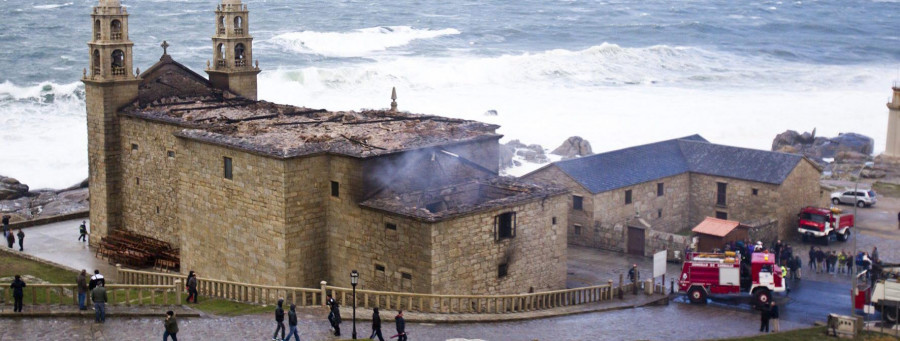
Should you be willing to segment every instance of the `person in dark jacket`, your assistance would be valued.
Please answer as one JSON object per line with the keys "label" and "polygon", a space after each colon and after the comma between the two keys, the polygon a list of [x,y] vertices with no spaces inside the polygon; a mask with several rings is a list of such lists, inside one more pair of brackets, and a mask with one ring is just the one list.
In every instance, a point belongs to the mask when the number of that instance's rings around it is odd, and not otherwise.
{"label": "person in dark jacket", "polygon": [[7,240],[8,248],[13,248],[13,246],[15,242],[15,237],[11,230],[6,235]]}
{"label": "person in dark jacket", "polygon": [[[283,341],[285,338],[284,313],[283,308],[283,304],[284,300],[281,298],[278,299],[275,313],[276,329],[272,339],[274,341]],[[281,339],[276,338],[280,329],[281,333]]]}
{"label": "person in dark jacket", "polygon": [[107,300],[107,294],[104,281],[98,281],[96,287],[92,291],[91,297],[94,304],[95,312],[95,322],[100,323],[105,323],[105,308]]}
{"label": "person in dark jacket", "polygon": [[372,325],[372,333],[369,339],[373,339],[373,341],[377,335],[379,341],[384,341],[381,330],[381,321],[378,307],[373,308]]}
{"label": "person in dark jacket", "polygon": [[770,312],[769,314],[772,322],[773,332],[779,332],[779,312],[778,307],[775,301],[773,300],[770,305]]}
{"label": "person in dark jacket", "polygon": [[26,283],[21,279],[20,275],[15,275],[14,280],[10,286],[13,290],[14,306],[14,312],[22,312],[23,306],[24,288],[26,287]]}
{"label": "person in dark jacket", "polygon": [[395,317],[396,328],[397,330],[398,341],[407,341],[407,334],[405,330],[405,320],[403,317],[403,312],[401,309]]}
{"label": "person in dark jacket", "polygon": [[89,286],[89,290],[93,290],[98,284],[102,282],[105,286],[105,280],[104,275],[100,274],[99,270],[95,269],[94,271],[94,275],[90,278]]}
{"label": "person in dark jacket", "polygon": [[194,303],[194,304],[198,303],[198,293],[197,288],[198,284],[197,279],[197,274],[192,270],[191,270],[188,277],[186,282],[186,286],[188,291],[188,295],[187,302],[190,303]]}
{"label": "person in dark jacket", "polygon": [[86,242],[87,234],[87,232],[86,221],[83,221],[81,225],[79,227],[79,236],[78,240],[81,241]]}
{"label": "person in dark jacket", "polygon": [[326,300],[326,304],[331,306],[330,311],[328,319],[331,324],[335,336],[340,336],[340,324],[342,321],[340,315],[339,307],[339,303],[335,299],[328,295]]}
{"label": "person in dark jacket", "polygon": [[4,215],[3,217],[2,215],[2,220],[3,236],[6,237],[6,236],[9,231],[9,226],[10,218],[12,218],[8,215]]}
{"label": "person in dark jacket", "polygon": [[294,304],[290,304],[290,309],[288,313],[289,332],[284,340],[289,340],[293,334],[295,341],[300,341],[299,334],[297,330],[297,317]]}
{"label": "person in dark jacket", "polygon": [[767,334],[769,331],[769,324],[771,315],[770,314],[771,310],[771,306],[770,304],[766,304],[758,308],[761,310],[761,319],[760,332],[764,332],[764,329]]}
{"label": "person in dark jacket", "polygon": [[20,247],[20,251],[24,251],[23,246],[24,239],[25,235],[21,228],[20,228],[17,234],[19,247]]}
{"label": "person in dark jacket", "polygon": [[824,251],[820,248],[817,248],[816,253],[816,261],[817,273],[823,273],[827,272],[827,269],[825,269],[825,263],[826,255]]}
{"label": "person in dark jacket", "polygon": [[87,309],[85,304],[87,291],[88,291],[87,274],[85,269],[83,269],[76,279],[78,295],[79,310],[85,310]]}
{"label": "person in dark jacket", "polygon": [[164,321],[164,326],[165,330],[164,335],[164,341],[168,341],[170,335],[173,341],[177,341],[178,326],[174,311],[166,311],[166,317]]}
{"label": "person in dark jacket", "polygon": [[808,266],[811,272],[814,272],[816,269],[816,248],[811,246],[808,255],[809,259],[808,262]]}

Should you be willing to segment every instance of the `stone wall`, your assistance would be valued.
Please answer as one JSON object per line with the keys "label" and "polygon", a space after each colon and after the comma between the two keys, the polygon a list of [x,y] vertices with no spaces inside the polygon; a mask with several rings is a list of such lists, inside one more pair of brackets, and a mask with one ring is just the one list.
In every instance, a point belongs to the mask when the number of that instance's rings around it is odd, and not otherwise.
{"label": "stone wall", "polygon": [[783,239],[798,235],[797,230],[798,219],[797,215],[801,208],[808,206],[830,207],[830,193],[825,192],[820,185],[821,171],[809,161],[803,159],[798,165],[788,176],[782,184],[779,190],[781,199],[777,208],[775,217],[778,221],[778,236]]}
{"label": "stone wall", "polygon": [[[181,257],[182,271],[194,270],[205,276],[226,280],[272,285],[283,285],[287,283],[288,272],[285,234],[285,161],[186,139],[181,139],[184,147],[177,156],[179,180],[178,192],[180,225],[182,232]],[[232,158],[233,179],[225,179],[223,171],[223,157]]]}
{"label": "stone wall", "polygon": [[653,230],[648,230],[645,239],[645,256],[652,256],[657,252],[664,250],[668,250],[667,257],[669,259],[676,259],[675,255],[674,251],[680,251],[681,256],[677,259],[683,259],[683,253],[691,244],[691,237]]}
{"label": "stone wall", "polygon": [[[690,220],[687,226],[694,227],[708,217],[716,217],[716,212],[721,212],[727,215],[726,219],[736,221],[750,221],[775,215],[782,203],[781,187],[776,185],[701,174],[692,174],[691,183]],[[726,199],[725,205],[717,205],[717,183],[726,183]],[[757,189],[757,195],[753,194],[753,189]]]}
{"label": "stone wall", "polygon": [[[654,230],[666,232],[676,232],[682,229],[687,222],[688,213],[689,191],[691,180],[689,173],[677,175],[604,192],[594,195],[594,219],[599,222],[601,226],[620,224],[624,224],[638,215],[650,224]],[[626,190],[632,190],[632,203],[625,204]],[[662,183],[664,188],[664,195],[657,196],[657,183]]]}
{"label": "stone wall", "polygon": [[330,188],[328,172],[329,156],[316,156],[316,157],[292,159],[285,161],[285,244],[287,259],[287,271],[285,279],[288,286],[317,287],[320,281],[326,278],[326,251],[328,234],[326,228],[326,203]]}
{"label": "stone wall", "polygon": [[180,247],[181,237],[177,221],[178,199],[177,191],[178,181],[177,161],[180,148],[178,140],[172,134],[182,128],[176,126],[127,117],[120,118],[122,136],[121,140],[123,181],[122,191],[123,221],[124,229],[170,243],[175,247]]}
{"label": "stone wall", "polygon": [[[567,195],[559,195],[509,207],[498,208],[437,223],[432,228],[433,293],[448,294],[463,292],[474,294],[506,294],[525,293],[531,288],[536,291],[559,289],[565,288],[566,272],[566,231]],[[496,241],[494,234],[494,217],[505,212],[516,212],[516,237]],[[504,263],[508,264],[508,275],[498,279],[499,266]],[[553,217],[557,218],[557,225],[552,224]]]}
{"label": "stone wall", "polygon": [[[595,207],[593,195],[577,182],[557,167],[550,165],[529,174],[522,178],[536,182],[556,185],[567,189],[571,192],[566,198],[567,216],[566,232],[569,244],[604,248],[605,244],[598,231],[592,232],[592,228],[595,226],[593,214]],[[582,210],[576,210],[573,207],[573,199],[576,195],[582,198]],[[580,230],[581,233],[576,234],[576,230]],[[581,229],[576,229],[577,225]]]}

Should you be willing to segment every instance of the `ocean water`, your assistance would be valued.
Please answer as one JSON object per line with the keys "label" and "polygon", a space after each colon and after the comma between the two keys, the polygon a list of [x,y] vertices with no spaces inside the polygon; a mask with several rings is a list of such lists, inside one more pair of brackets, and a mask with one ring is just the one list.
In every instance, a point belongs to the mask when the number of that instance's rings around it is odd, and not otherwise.
{"label": "ocean water", "polygon": [[[263,100],[336,110],[389,107],[391,87],[397,87],[400,110],[480,120],[500,124],[504,137],[553,148],[569,136],[578,135],[590,140],[596,152],[697,133],[716,143],[768,149],[774,136],[787,129],[816,130],[823,137],[853,131],[875,138],[877,152],[883,149],[890,87],[900,76],[900,0],[758,1],[695,0],[689,1],[633,0],[469,0],[447,1],[397,0],[245,0],[250,9],[250,27],[261,69],[259,92]],[[97,0],[2,0],[0,35],[0,172],[37,188],[69,186],[87,177],[86,131],[83,88],[78,80],[88,63],[86,43],[90,37],[90,9]],[[168,40],[173,58],[201,73],[212,53],[215,0],[122,0],[129,10],[135,65],[145,70],[161,56],[160,42]],[[484,115],[489,110],[497,110],[498,116]]]}

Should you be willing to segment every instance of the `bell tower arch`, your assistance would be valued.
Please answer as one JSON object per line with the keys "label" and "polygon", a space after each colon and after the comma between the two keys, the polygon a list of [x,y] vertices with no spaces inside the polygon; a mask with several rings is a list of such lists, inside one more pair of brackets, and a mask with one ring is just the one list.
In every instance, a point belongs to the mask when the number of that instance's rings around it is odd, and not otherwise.
{"label": "bell tower arch", "polygon": [[208,64],[207,72],[211,83],[217,88],[230,91],[236,94],[252,100],[257,100],[257,75],[261,72],[257,65],[252,64],[253,57],[252,37],[249,33],[249,12],[246,5],[241,3],[241,0],[223,0],[216,8],[216,34],[212,37],[213,47],[213,62]]}
{"label": "bell tower arch", "polygon": [[121,5],[120,0],[99,0],[98,5],[93,8],[91,15],[92,36],[88,43],[89,67],[85,69],[82,81],[85,85],[85,95],[88,131],[89,178],[91,233],[90,243],[95,246],[112,229],[122,228],[121,195],[121,154],[119,120],[117,113],[120,108],[133,102],[137,97],[140,80],[133,72],[133,45],[128,36],[128,14],[126,8]]}

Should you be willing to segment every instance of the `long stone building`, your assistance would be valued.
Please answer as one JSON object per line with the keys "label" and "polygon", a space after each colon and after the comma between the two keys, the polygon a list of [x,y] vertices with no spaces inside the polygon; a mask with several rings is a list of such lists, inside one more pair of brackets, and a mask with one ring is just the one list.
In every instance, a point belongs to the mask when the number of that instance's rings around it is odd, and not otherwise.
{"label": "long stone building", "polygon": [[675,233],[690,229],[708,217],[746,222],[767,221],[767,231],[756,231],[758,235],[786,237],[796,230],[796,216],[801,207],[827,202],[819,183],[821,171],[814,163],[799,155],[734,147],[710,143],[698,134],[686,137],[654,143],[553,163],[528,174],[522,178],[563,186],[570,189],[568,239],[570,244],[597,247],[648,255],[656,250],[647,247],[651,232]]}
{"label": "long stone building", "polygon": [[89,44],[91,63],[84,76],[89,137],[91,244],[97,246],[111,231],[122,230],[162,240],[180,249],[181,271],[195,270],[204,277],[269,285],[316,286],[323,279],[334,285],[349,286],[350,270],[359,270],[361,288],[426,293],[513,293],[564,288],[566,275],[567,190],[498,177],[499,136],[497,126],[471,121],[383,110],[336,112],[257,101],[258,62],[254,62],[248,7],[239,0],[223,0],[215,10],[213,53],[204,77],[172,59],[164,50],[159,62],[136,75],[128,32],[128,13],[118,0],[100,0],[92,15],[93,36]]}

